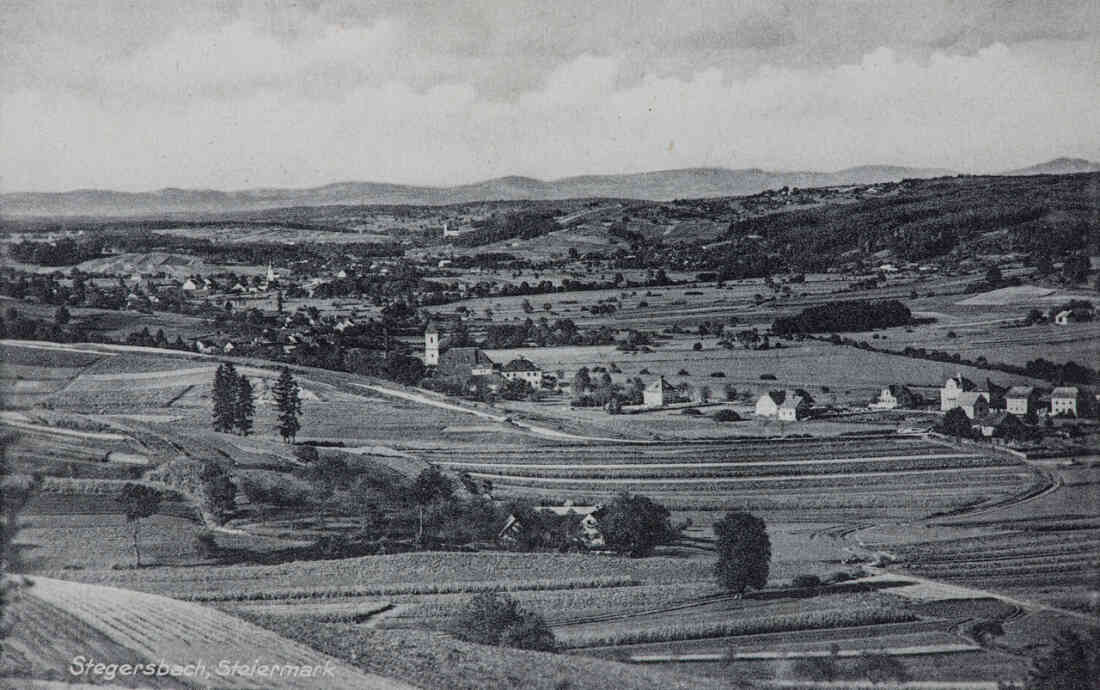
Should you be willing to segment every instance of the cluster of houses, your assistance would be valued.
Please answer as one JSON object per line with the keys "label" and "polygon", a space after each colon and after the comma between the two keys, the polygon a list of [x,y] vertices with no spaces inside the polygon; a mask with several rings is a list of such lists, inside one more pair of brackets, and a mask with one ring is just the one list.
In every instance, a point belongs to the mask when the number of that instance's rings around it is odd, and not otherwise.
{"label": "cluster of houses", "polygon": [[[1051,390],[1048,402],[1040,389],[1023,384],[1003,389],[992,384],[982,387],[960,373],[948,378],[939,391],[940,411],[945,413],[959,408],[985,436],[1001,436],[1008,435],[1023,426],[1023,418],[1048,415],[1053,417],[1062,416],[1078,417],[1089,413],[1092,409],[1090,397],[1083,388],[1076,386],[1059,386]],[[869,405],[871,409],[912,409],[921,407],[925,402],[920,394],[901,384],[884,387],[876,400]]]}
{"label": "cluster of houses", "polygon": [[434,368],[438,377],[463,380],[478,379],[491,390],[496,390],[506,382],[519,380],[528,384],[535,389],[541,388],[549,381],[546,373],[535,363],[523,357],[517,357],[502,365],[493,361],[482,349],[475,347],[445,347],[441,341],[441,334],[436,322],[430,322],[425,330],[424,362],[426,366]]}

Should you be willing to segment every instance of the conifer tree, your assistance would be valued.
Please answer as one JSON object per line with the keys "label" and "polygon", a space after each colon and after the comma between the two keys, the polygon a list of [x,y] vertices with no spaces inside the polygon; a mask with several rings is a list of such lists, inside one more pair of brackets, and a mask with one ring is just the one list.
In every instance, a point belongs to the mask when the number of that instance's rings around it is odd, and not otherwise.
{"label": "conifer tree", "polygon": [[234,411],[237,394],[237,374],[232,364],[224,363],[218,367],[214,379],[213,402],[213,425],[215,430],[221,432],[229,432],[233,429],[235,420]]}
{"label": "conifer tree", "polygon": [[255,411],[253,393],[253,388],[246,375],[238,375],[236,382],[236,395],[234,409],[234,424],[243,436],[252,432],[254,411]]}
{"label": "conifer tree", "polygon": [[300,426],[299,418],[301,411],[301,404],[298,385],[287,367],[283,367],[273,389],[274,396],[278,410],[278,429],[285,442],[292,443]]}

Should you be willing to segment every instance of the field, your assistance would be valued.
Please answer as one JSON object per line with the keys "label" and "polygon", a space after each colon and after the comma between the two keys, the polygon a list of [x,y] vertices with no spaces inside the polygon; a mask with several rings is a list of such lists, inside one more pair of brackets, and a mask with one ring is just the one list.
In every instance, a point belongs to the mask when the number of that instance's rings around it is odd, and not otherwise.
{"label": "field", "polygon": [[[97,632],[91,639],[108,637],[122,647],[103,649],[129,664],[156,665],[166,659],[191,669],[177,674],[182,686],[213,683],[225,688],[268,688],[273,679],[247,670],[254,665],[278,665],[330,669],[323,677],[326,688],[399,688],[412,687],[388,678],[367,674],[307,647],[240,620],[214,610],[162,597],[105,587],[75,585],[70,582],[39,577],[21,596],[38,601],[26,607],[26,616],[36,615],[40,629],[63,632],[68,615]],[[64,656],[74,642],[63,637],[45,648],[36,645],[34,652],[35,665],[58,668],[77,658]],[[280,688],[316,688],[319,673],[276,675]],[[87,681],[114,680],[98,677],[92,670]],[[57,608],[67,613],[58,619],[51,615]],[[141,673],[129,681],[143,679]],[[80,650],[86,657],[91,650]]]}
{"label": "field", "polygon": [[[344,459],[354,479],[408,480],[430,464],[491,484],[492,500],[584,505],[607,503],[620,490],[642,493],[670,509],[685,537],[640,560],[602,554],[510,553],[467,544],[468,550],[325,558],[313,547],[320,539],[360,528],[361,516],[315,502],[300,459],[275,433],[274,363],[240,357],[233,362],[256,388],[255,433],[246,437],[211,431],[212,375],[221,358],[121,346],[3,343],[1,424],[15,472],[50,475],[22,515],[21,556],[44,587],[24,590],[19,619],[80,632],[51,640],[17,635],[19,674],[47,680],[80,635],[102,654],[180,654],[180,629],[199,641],[190,654],[213,654],[220,629],[246,636],[242,656],[330,654],[361,687],[375,674],[427,687],[720,687],[791,679],[793,660],[837,651],[842,660],[878,651],[899,658],[917,681],[1020,680],[1033,656],[1058,628],[1095,626],[1100,545],[1095,468],[1029,464],[1002,452],[897,429],[934,424],[935,411],[867,412],[864,404],[886,385],[902,382],[934,399],[945,378],[958,372],[978,382],[1043,383],[979,368],[919,360],[805,339],[764,351],[725,348],[694,331],[702,320],[765,328],[777,316],[844,295],[857,276],[813,274],[784,298],[757,281],[534,296],[535,317],[572,318],[585,327],[662,329],[678,324],[687,332],[657,334],[649,352],[625,353],[611,346],[490,350],[497,363],[522,355],[567,381],[580,366],[610,368],[614,382],[657,377],[712,390],[698,417],[674,409],[610,415],[600,409],[572,409],[565,394],[551,393],[542,401],[474,403],[351,374],[293,367],[303,392],[302,441],[321,442],[320,457]],[[1014,326],[1042,294],[1025,290],[971,300],[960,292],[978,273],[889,280],[874,296],[926,295],[907,301],[934,322],[854,336],[884,348],[925,347],[1015,364],[1035,358],[1095,360],[1096,327]],[[131,529],[116,498],[124,482],[167,477],[199,461],[217,463],[237,481],[292,488],[306,498],[282,507],[240,496],[230,522],[213,530],[196,497],[181,492],[140,525],[143,566],[135,568]],[[548,621],[564,651],[556,655],[481,649],[446,633],[448,621],[476,592],[504,591]],[[715,584],[713,523],[734,507],[765,518],[773,551],[767,587],[738,599]],[[821,418],[783,424],[753,417],[753,402],[764,390],[805,387],[822,407],[836,408]],[[487,306],[498,324],[526,318],[521,297],[468,299],[477,332]],[[556,242],[599,243],[600,234],[572,228],[543,239],[548,256]],[[994,642],[973,638],[967,627],[978,619],[1001,622],[1006,634]],[[104,329],[124,329],[149,315],[88,314]],[[613,296],[621,307],[612,317],[580,310]],[[794,589],[792,579],[809,574],[833,584]],[[326,300],[322,313],[345,311],[354,300]],[[713,414],[735,409],[745,421],[717,423]],[[535,280],[534,272],[520,272],[507,280]]]}

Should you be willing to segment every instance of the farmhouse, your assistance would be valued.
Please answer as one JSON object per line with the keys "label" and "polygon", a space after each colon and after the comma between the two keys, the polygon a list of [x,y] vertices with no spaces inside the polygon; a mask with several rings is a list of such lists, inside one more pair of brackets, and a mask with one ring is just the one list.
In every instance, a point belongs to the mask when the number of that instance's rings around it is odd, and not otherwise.
{"label": "farmhouse", "polygon": [[[599,519],[605,514],[606,510],[603,505],[589,506],[574,506],[569,504],[560,506],[542,506],[533,508],[535,513],[551,514],[559,518],[573,516],[580,517],[577,536],[584,545],[590,548],[597,548],[606,545],[605,539],[599,529]],[[526,530],[539,528],[534,525],[527,525],[513,513],[510,514],[498,535],[498,540],[508,543],[515,543]]]}
{"label": "farmhouse", "polygon": [[954,377],[948,378],[941,390],[940,394],[941,400],[941,411],[945,412],[959,406],[959,396],[963,393],[972,392],[977,390],[977,385],[972,381],[964,377],[960,373]]}
{"label": "farmhouse", "polygon": [[892,384],[883,388],[878,398],[870,405],[871,409],[881,409],[914,408],[920,405],[922,401],[921,397],[903,385]]}
{"label": "farmhouse", "polygon": [[973,419],[983,416],[989,413],[989,404],[985,393],[977,391],[968,391],[959,393],[956,400],[958,408],[962,409],[968,418]]}
{"label": "farmhouse", "polygon": [[510,361],[501,368],[500,373],[506,380],[523,380],[537,388],[541,386],[543,381],[544,375],[543,371],[535,364],[526,358],[519,357]]}
{"label": "farmhouse", "polygon": [[[803,417],[807,415],[810,407],[813,403],[813,398],[804,389],[796,389],[792,391],[769,391],[763,394],[757,401],[755,409],[756,416],[771,417],[778,417],[786,421],[792,421]],[[787,412],[781,412],[782,407],[788,400],[792,401],[787,406]]]}
{"label": "farmhouse", "polygon": [[1081,390],[1077,387],[1073,386],[1067,387],[1058,387],[1053,390],[1051,397],[1051,415],[1057,415],[1062,414],[1075,416],[1079,416],[1082,411],[1084,400]]}
{"label": "farmhouse", "polygon": [[1005,395],[1006,407],[1006,411],[1011,414],[1025,416],[1030,412],[1035,411],[1039,398],[1039,393],[1033,386],[1012,386]]}
{"label": "farmhouse", "polygon": [[796,421],[807,416],[810,408],[810,404],[806,399],[799,395],[792,395],[787,397],[779,406],[777,418],[782,421]]}
{"label": "farmhouse", "polygon": [[658,408],[676,400],[678,395],[675,387],[670,384],[661,376],[657,380],[646,386],[643,392],[643,398],[644,406],[648,408]]}

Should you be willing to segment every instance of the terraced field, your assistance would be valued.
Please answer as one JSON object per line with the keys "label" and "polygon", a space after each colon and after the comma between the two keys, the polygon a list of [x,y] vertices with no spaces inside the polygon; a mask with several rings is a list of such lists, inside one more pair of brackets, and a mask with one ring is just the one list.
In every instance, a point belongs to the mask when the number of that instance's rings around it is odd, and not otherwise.
{"label": "terraced field", "polygon": [[642,491],[674,510],[721,510],[733,505],[747,505],[776,517],[798,513],[798,521],[883,518],[917,518],[958,508],[1002,501],[1031,489],[1042,480],[1025,467],[995,456],[966,452],[916,437],[884,435],[859,438],[793,439],[633,445],[582,444],[519,448],[491,445],[457,445],[447,451],[422,450],[419,454],[446,468],[492,481],[495,493],[555,501],[573,500],[578,504],[599,503],[618,490]]}
{"label": "terraced field", "polygon": [[[62,610],[123,647],[125,654],[122,658],[131,663],[169,663],[193,668],[191,675],[179,674],[186,685],[213,685],[224,688],[317,688],[319,676],[295,674],[259,675],[242,672],[223,672],[222,660],[245,667],[259,664],[302,667],[326,667],[330,670],[323,677],[323,686],[333,688],[411,688],[399,681],[366,673],[306,646],[212,609],[163,597],[100,586],[79,585],[69,582],[38,577],[25,595]],[[54,669],[67,669],[72,657],[59,656],[59,650],[39,651],[39,657],[49,658],[52,651]],[[93,676],[89,681],[101,680]]]}

